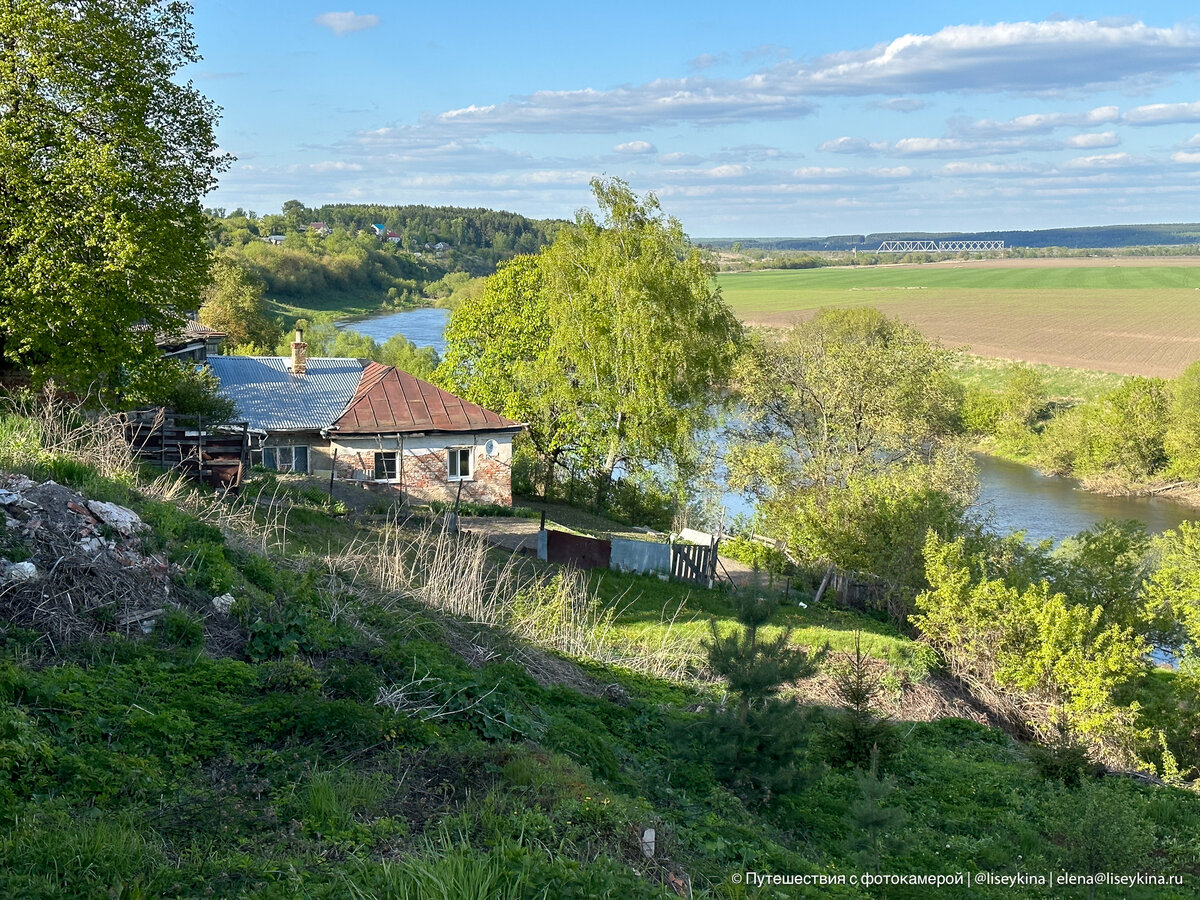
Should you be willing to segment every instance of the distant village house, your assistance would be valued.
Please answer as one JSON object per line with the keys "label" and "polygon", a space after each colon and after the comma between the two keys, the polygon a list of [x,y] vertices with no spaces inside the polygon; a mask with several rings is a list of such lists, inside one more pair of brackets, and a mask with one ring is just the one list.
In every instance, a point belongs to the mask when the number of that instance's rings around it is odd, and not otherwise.
{"label": "distant village house", "polygon": [[224,394],[234,401],[238,418],[246,420],[259,437],[251,460],[278,471],[303,473],[357,483],[372,489],[397,492],[406,500],[421,502],[457,500],[511,505],[512,439],[524,427],[389,365],[351,358],[306,358],[307,347],[298,331],[291,357],[214,356],[208,360]]}

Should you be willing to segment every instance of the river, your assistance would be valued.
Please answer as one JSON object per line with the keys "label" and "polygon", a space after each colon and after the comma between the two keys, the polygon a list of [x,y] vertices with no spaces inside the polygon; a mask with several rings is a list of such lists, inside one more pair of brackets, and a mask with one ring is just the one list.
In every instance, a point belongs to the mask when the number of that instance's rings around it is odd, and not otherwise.
{"label": "river", "polygon": [[[1044,476],[1029,467],[987,455],[978,455],[980,492],[975,511],[988,519],[991,529],[999,533],[1024,530],[1028,540],[1037,541],[1049,538],[1057,541],[1075,534],[1104,519],[1136,519],[1143,522],[1152,534],[1176,527],[1182,521],[1200,518],[1200,511],[1165,499],[1149,497],[1112,497],[1083,490],[1072,479]],[[445,346],[443,334],[450,311],[437,308],[423,308],[379,315],[340,324],[367,335],[382,343],[399,332],[418,346],[432,346],[441,355]],[[744,496],[730,492],[722,498],[730,517],[748,514],[752,511]]]}
{"label": "river", "polygon": [[445,349],[444,331],[451,312],[446,309],[429,307],[378,315],[337,323],[339,327],[347,328],[369,336],[380,344],[396,334],[401,334],[418,347],[432,346],[440,356]]}

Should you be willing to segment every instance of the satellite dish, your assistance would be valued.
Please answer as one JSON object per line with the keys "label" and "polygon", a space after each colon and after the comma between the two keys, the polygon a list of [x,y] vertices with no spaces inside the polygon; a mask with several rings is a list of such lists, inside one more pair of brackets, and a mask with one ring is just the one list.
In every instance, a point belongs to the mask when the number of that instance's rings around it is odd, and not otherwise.
{"label": "satellite dish", "polygon": [[499,446],[496,440],[490,439],[484,444],[484,451],[487,457],[494,457],[498,455]]}

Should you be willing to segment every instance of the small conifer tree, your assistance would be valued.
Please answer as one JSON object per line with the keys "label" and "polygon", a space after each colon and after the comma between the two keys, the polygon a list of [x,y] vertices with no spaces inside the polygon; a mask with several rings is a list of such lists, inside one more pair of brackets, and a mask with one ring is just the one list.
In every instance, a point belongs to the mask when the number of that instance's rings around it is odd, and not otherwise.
{"label": "small conifer tree", "polygon": [[858,864],[878,875],[884,853],[901,853],[907,841],[902,830],[909,817],[903,809],[885,805],[896,789],[895,780],[890,776],[879,776],[879,751],[873,750],[870,755],[869,770],[856,773],[861,795],[851,805],[848,816],[851,831],[849,842]]}
{"label": "small conifer tree", "polygon": [[713,621],[711,639],[705,643],[711,670],[728,681],[731,701],[711,712],[702,753],[722,779],[738,790],[765,803],[775,794],[793,788],[802,774],[797,762],[804,739],[802,716],[796,701],[776,696],[784,685],[814,673],[817,657],[791,645],[791,630],[786,628],[768,640],[759,633],[778,604],[772,599],[746,596],[737,602],[736,617],[741,627],[723,636]]}
{"label": "small conifer tree", "polygon": [[821,743],[826,761],[832,764],[850,763],[864,769],[870,764],[877,764],[891,753],[896,742],[895,728],[888,719],[875,713],[875,704],[882,690],[879,676],[868,654],[863,651],[861,643],[861,632],[855,631],[853,651],[840,654],[841,658],[833,672],[833,687],[844,708],[841,714],[832,722]]}

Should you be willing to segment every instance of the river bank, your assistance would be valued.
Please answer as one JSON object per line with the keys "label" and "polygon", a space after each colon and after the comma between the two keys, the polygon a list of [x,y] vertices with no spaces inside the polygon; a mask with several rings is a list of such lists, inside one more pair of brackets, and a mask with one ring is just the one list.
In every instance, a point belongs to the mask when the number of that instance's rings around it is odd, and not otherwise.
{"label": "river bank", "polygon": [[1196,513],[1196,518],[1200,518],[1200,483],[1183,480],[1158,480],[1146,482],[1132,482],[1112,473],[1079,477],[1048,471],[1038,465],[1032,454],[1023,454],[1004,450],[988,437],[976,443],[971,450],[978,457],[987,457],[1027,468],[1045,478],[1055,478],[1072,482],[1080,490],[1112,499],[1129,498],[1156,499],[1186,507]]}

